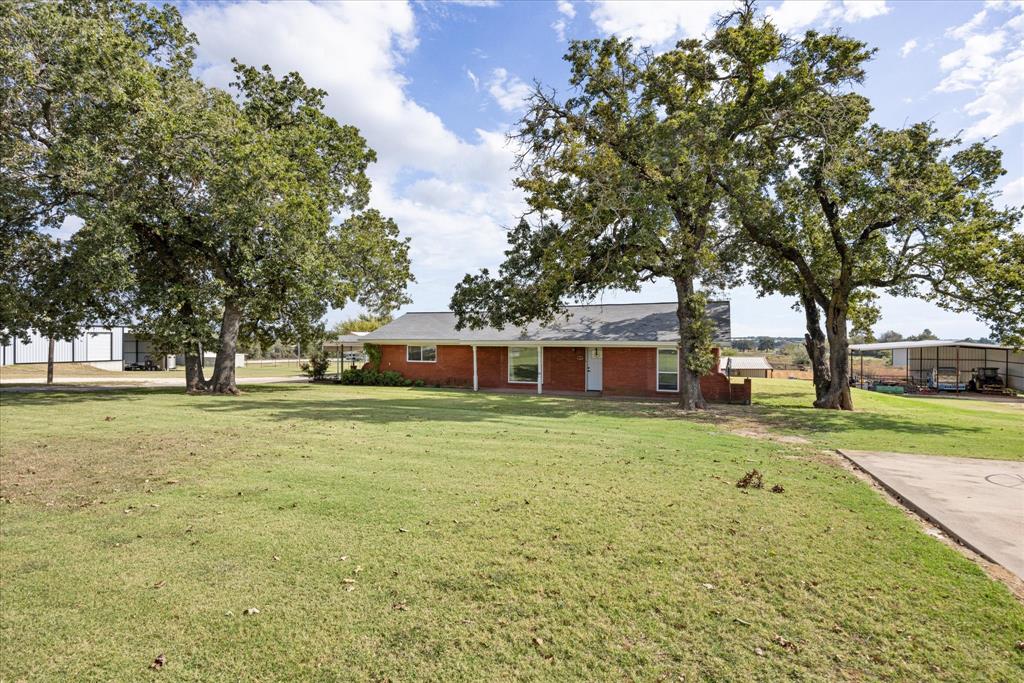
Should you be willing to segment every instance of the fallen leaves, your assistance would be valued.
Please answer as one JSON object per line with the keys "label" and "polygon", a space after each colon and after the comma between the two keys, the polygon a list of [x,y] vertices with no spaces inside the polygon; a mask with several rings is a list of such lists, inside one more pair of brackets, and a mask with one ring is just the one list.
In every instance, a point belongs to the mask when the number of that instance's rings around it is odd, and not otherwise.
{"label": "fallen leaves", "polygon": [[785,489],[784,488],[781,484],[776,484],[769,490],[773,493],[784,493]]}
{"label": "fallen leaves", "polygon": [[400,602],[392,605],[392,609],[398,611],[408,611],[409,608],[405,602]]}
{"label": "fallen leaves", "polygon": [[793,642],[788,640],[780,635],[776,635],[773,640],[775,643],[784,649],[794,653],[797,653],[799,650],[798,646]]}
{"label": "fallen leaves", "polygon": [[161,653],[155,658],[149,666],[150,669],[159,671],[165,666],[166,662],[166,658],[165,654]]}
{"label": "fallen leaves", "polygon": [[760,489],[763,485],[763,478],[761,473],[755,468],[748,472],[736,483],[736,487],[742,489],[751,488]]}

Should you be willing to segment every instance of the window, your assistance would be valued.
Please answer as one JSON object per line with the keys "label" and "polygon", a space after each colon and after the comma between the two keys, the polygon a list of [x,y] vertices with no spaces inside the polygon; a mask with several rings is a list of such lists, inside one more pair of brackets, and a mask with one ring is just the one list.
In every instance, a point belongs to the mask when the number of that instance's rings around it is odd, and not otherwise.
{"label": "window", "polygon": [[678,350],[673,348],[671,349],[658,349],[657,354],[657,391],[674,392],[679,391],[678,378],[679,373],[678,364]]}
{"label": "window", "polygon": [[407,360],[410,362],[436,362],[437,358],[437,347],[432,345],[430,346],[407,346]]}
{"label": "window", "polygon": [[513,383],[536,383],[538,379],[538,347],[508,347],[509,371],[508,382]]}

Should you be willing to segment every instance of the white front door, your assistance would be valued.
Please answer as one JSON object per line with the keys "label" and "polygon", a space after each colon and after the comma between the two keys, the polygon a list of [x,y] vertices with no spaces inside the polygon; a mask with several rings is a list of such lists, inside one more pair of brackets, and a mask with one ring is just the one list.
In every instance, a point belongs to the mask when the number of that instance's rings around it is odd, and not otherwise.
{"label": "white front door", "polygon": [[602,348],[586,348],[586,389],[589,391],[602,391],[603,387],[602,378]]}

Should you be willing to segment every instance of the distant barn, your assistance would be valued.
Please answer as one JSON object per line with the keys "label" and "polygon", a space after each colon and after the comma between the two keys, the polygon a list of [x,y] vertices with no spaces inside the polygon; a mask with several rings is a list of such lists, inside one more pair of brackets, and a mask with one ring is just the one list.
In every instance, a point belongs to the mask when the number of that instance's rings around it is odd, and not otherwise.
{"label": "distant barn", "polygon": [[764,356],[731,356],[724,359],[723,364],[723,370],[728,377],[735,377],[770,378],[773,373],[773,367]]}

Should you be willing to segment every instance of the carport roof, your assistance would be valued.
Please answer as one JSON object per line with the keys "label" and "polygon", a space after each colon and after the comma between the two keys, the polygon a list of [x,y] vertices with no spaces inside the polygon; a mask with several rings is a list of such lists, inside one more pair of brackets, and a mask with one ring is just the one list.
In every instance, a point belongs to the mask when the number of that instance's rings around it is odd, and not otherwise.
{"label": "carport roof", "polygon": [[772,370],[773,367],[764,356],[730,356],[725,358],[725,362],[726,366],[734,370]]}
{"label": "carport roof", "polygon": [[[456,330],[456,316],[450,312],[407,313],[364,337],[365,342],[376,343],[419,341],[462,343],[510,343],[553,342],[586,344],[600,343],[673,344],[679,341],[675,302],[639,304],[605,304],[570,306],[550,324],[531,323],[523,328],[507,327],[503,329],[492,328]],[[729,339],[731,334],[730,317],[730,305],[728,301],[710,301],[707,306],[708,316],[714,328],[713,336],[717,340]]]}
{"label": "carport roof", "polygon": [[902,341],[873,343],[851,344],[848,348],[855,351],[876,351],[900,349],[917,348],[958,347],[965,348],[977,348],[999,350],[1016,350],[1012,347],[968,341],[948,340],[923,340],[921,341]]}

